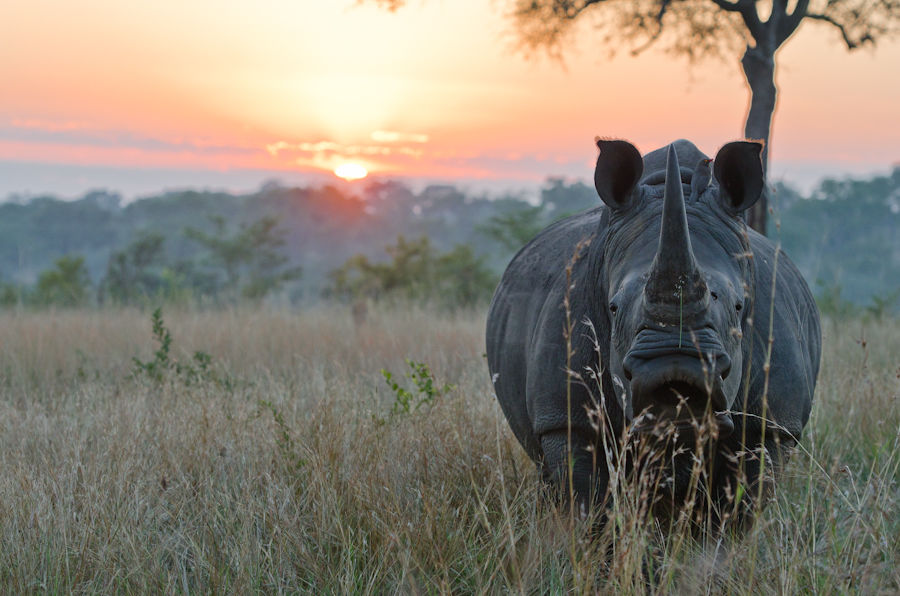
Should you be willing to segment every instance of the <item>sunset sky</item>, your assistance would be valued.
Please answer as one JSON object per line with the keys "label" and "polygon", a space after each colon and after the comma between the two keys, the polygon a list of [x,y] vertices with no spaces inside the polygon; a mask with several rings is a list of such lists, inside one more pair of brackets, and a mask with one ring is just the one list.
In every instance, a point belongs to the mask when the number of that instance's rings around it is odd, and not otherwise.
{"label": "sunset sky", "polygon": [[[414,0],[395,14],[349,0],[124,2],[118,0],[5,2],[0,13],[0,82],[0,199],[12,192],[56,192],[70,197],[96,186],[133,194],[184,186],[249,190],[272,177],[295,183],[333,180],[332,169],[346,162],[362,165],[375,175],[417,181],[541,183],[550,174],[591,179],[595,135],[631,139],[644,153],[679,137],[689,138],[709,153],[741,135],[748,94],[736,59],[693,66],[653,49],[634,59],[622,51],[614,60],[587,29],[564,66],[544,58],[527,60],[515,51],[511,22],[503,17],[504,2],[497,0]],[[900,42],[881,43],[875,51],[845,52],[833,30],[807,22],[779,54],[780,97],[771,146],[773,176],[806,185],[824,175],[886,171],[900,160]]]}

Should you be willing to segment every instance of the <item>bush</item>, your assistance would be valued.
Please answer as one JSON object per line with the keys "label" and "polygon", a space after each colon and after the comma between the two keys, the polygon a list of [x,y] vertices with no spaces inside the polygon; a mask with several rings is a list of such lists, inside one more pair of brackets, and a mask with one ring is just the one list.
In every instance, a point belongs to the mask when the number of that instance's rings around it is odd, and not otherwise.
{"label": "bush", "polygon": [[445,307],[468,307],[488,300],[496,284],[496,276],[486,267],[482,258],[476,256],[471,248],[465,245],[458,245],[451,251],[442,254],[436,253],[427,236],[408,242],[401,234],[394,245],[388,245],[385,250],[392,260],[382,263],[373,263],[364,255],[359,254],[352,257],[339,268],[330,273],[331,284],[325,293],[350,300],[371,299],[375,300],[390,299],[432,303]]}
{"label": "bush", "polygon": [[39,276],[32,299],[35,304],[45,306],[78,307],[88,303],[91,282],[82,256],[64,256],[56,260],[54,269],[45,271]]}

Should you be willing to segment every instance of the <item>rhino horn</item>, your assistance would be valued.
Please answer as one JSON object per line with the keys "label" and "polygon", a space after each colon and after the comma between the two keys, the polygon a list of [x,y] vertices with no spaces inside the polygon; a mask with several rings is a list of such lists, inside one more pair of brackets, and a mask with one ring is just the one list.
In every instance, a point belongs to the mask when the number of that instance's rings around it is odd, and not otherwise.
{"label": "rhino horn", "polygon": [[706,301],[707,289],[698,268],[691,244],[678,158],[674,146],[670,145],[667,154],[667,166],[659,244],[651,268],[645,291],[651,303],[686,304]]}

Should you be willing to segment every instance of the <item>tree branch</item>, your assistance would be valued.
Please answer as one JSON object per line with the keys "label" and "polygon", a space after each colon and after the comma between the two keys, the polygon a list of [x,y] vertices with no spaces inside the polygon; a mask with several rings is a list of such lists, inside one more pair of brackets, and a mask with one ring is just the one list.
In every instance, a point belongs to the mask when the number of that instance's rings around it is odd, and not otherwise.
{"label": "tree branch", "polygon": [[728,12],[736,12],[740,14],[748,30],[753,38],[758,41],[762,36],[763,32],[763,28],[757,12],[754,0],[710,0],[720,8]]}
{"label": "tree branch", "polygon": [[731,12],[744,12],[748,7],[752,8],[753,4],[752,0],[736,0],[732,1],[728,0],[713,0],[711,1],[724,10]]}
{"label": "tree branch", "polygon": [[849,50],[853,50],[866,43],[874,43],[874,37],[868,32],[863,33],[857,41],[851,38],[845,25],[837,21],[832,17],[825,14],[813,13],[807,13],[805,16],[810,19],[824,22],[831,25],[839,30],[846,45]]}
{"label": "tree branch", "polygon": [[783,26],[779,27],[776,44],[779,46],[792,35],[794,31],[798,28],[803,19],[807,16],[807,12],[809,7],[809,0],[798,0],[797,4],[794,9],[789,15],[785,15],[785,17],[782,21]]}
{"label": "tree branch", "polygon": [[[554,3],[554,12],[558,15],[573,20],[577,18],[580,14],[593,5],[605,2],[607,0],[586,0],[578,5],[578,3],[567,1],[559,1]],[[566,7],[564,12],[559,9]]]}
{"label": "tree branch", "polygon": [[652,45],[661,35],[663,31],[663,19],[672,1],[673,0],[662,0],[658,11],[655,17],[657,25],[657,29],[648,39],[645,43],[631,51],[631,56],[637,56]]}
{"label": "tree branch", "polygon": [[562,61],[562,47],[572,24],[588,9],[597,4],[605,3],[609,0],[517,0],[513,3],[514,9],[510,15],[517,22],[521,47],[528,53],[544,48],[551,57]]}

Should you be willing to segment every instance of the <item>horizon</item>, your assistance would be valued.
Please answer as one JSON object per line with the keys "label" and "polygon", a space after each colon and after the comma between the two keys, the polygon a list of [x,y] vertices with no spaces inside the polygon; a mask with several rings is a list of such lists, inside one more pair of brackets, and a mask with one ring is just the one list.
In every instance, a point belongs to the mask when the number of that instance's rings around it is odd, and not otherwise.
{"label": "horizon", "polygon": [[[284,187],[304,187],[315,188],[331,185],[345,190],[360,191],[372,182],[398,182],[417,192],[429,186],[451,185],[468,194],[482,195],[492,198],[508,195],[535,198],[550,179],[562,179],[569,183],[592,184],[591,171],[585,171],[581,176],[562,172],[550,173],[538,179],[492,178],[440,178],[371,174],[361,180],[345,181],[328,172],[241,170],[193,170],[174,168],[123,168],[111,166],[85,166],[66,164],[21,163],[0,161],[0,203],[50,196],[62,200],[77,200],[92,192],[107,192],[121,196],[124,204],[177,191],[220,192],[238,195],[254,194],[271,182]],[[780,182],[807,196],[825,180],[866,179],[890,174],[900,163],[880,168],[842,168],[840,163],[830,164],[800,164],[782,169],[774,163],[769,176],[769,184]],[[40,179],[40,186],[23,186]]]}
{"label": "horizon", "polygon": [[[635,58],[622,46],[614,57],[584,30],[560,64],[541,56],[528,60],[513,48],[515,38],[497,3],[469,0],[413,3],[394,13],[346,0],[327,4],[278,0],[262,8],[244,2],[226,6],[204,0],[187,7],[170,2],[126,8],[110,0],[91,0],[78,6],[16,5],[0,27],[9,49],[0,61],[0,76],[9,83],[0,103],[0,201],[14,195],[76,197],[96,188],[118,193],[129,200],[180,188],[250,191],[275,178],[293,186],[341,182],[331,171],[349,162],[366,168],[372,177],[419,185],[435,182],[475,188],[537,188],[551,177],[590,181],[596,156],[594,135],[629,139],[645,153],[678,138],[688,138],[707,154],[741,135],[748,94],[737,60],[707,60],[693,66],[653,48]],[[808,192],[824,178],[862,177],[889,171],[900,162],[900,128],[888,126],[900,101],[900,79],[889,76],[900,63],[900,40],[882,41],[875,50],[844,51],[835,32],[807,22],[778,54],[779,99],[772,130],[770,177]]]}

